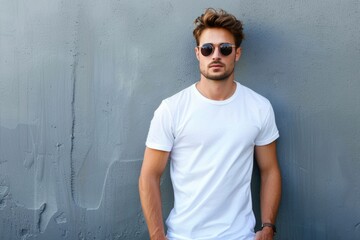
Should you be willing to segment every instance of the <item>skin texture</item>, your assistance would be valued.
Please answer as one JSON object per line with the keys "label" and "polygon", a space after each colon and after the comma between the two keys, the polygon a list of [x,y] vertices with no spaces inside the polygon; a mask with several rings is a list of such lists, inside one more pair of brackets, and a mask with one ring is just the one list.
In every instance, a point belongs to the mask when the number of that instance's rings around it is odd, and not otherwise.
{"label": "skin texture", "polygon": [[[261,179],[261,189],[260,193],[261,209],[261,218],[263,223],[271,223],[275,224],[276,216],[277,214],[281,196],[281,179],[280,170],[278,164],[276,150],[276,144],[277,143],[273,142],[264,146],[255,146],[255,158],[259,167]],[[255,240],[272,240],[274,234],[272,228],[266,227],[261,231],[257,232]]]}
{"label": "skin texture", "polygon": [[166,166],[169,156],[169,152],[161,151],[153,149],[147,148],[145,150],[143,163],[139,180],[139,190],[141,201],[142,206],[144,214],[148,227],[150,238],[152,240],[162,240],[166,239],[165,235],[163,222],[161,201],[160,184],[160,178]]}
{"label": "skin texture", "polygon": [[[212,55],[204,57],[197,46],[195,49],[195,55],[199,61],[200,79],[196,86],[200,93],[206,97],[213,100],[224,100],[232,96],[236,89],[236,85],[234,82],[234,71],[235,63],[240,59],[241,53],[241,48],[234,48],[232,53],[227,56],[223,56],[220,52],[218,47],[220,43],[235,43],[234,38],[230,32],[221,28],[208,28],[203,31],[199,39],[200,46],[206,43],[213,43],[216,47]],[[166,166],[169,156],[169,152],[146,148],[144,155],[144,159],[139,180],[139,191],[144,214],[148,227],[151,240],[162,240],[166,239],[163,222],[161,201],[160,184],[160,178]],[[261,191],[260,195],[261,201],[261,214],[262,222],[271,223],[275,223],[281,195],[281,178],[276,153],[276,143],[274,142],[267,145],[255,147],[255,155],[257,163],[259,167],[261,178]],[[269,227],[265,227],[264,229],[256,233],[255,240],[273,240],[273,230]]]}
{"label": "skin texture", "polygon": [[[230,55],[226,56],[221,55],[218,47],[216,47],[212,55],[206,57],[201,54],[200,50],[197,46],[194,51],[199,62],[200,76],[200,80],[196,85],[198,90],[206,97],[213,100],[224,100],[230,97],[236,91],[236,85],[234,82],[234,71],[235,63],[240,59],[241,53],[241,48],[234,49]],[[221,28],[208,28],[203,31],[199,39],[199,47],[206,43],[212,43],[216,46],[221,43],[229,43],[234,44],[235,40],[230,32]]]}

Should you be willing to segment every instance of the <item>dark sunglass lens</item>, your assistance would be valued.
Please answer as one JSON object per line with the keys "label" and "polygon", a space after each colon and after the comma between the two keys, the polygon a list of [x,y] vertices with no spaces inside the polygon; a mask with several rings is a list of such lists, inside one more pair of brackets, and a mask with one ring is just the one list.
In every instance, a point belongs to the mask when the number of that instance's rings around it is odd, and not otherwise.
{"label": "dark sunglass lens", "polygon": [[225,56],[227,56],[231,54],[232,52],[232,47],[233,49],[232,45],[228,44],[222,44],[220,47],[221,54]]}
{"label": "dark sunglass lens", "polygon": [[203,56],[208,56],[212,54],[213,50],[213,46],[210,44],[204,44],[201,48],[201,52]]}

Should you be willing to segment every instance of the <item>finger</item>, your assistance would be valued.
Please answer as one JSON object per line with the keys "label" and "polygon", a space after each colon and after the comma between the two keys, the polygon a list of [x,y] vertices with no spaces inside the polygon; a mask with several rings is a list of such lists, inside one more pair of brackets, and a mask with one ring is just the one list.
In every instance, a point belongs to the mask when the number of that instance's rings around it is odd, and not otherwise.
{"label": "finger", "polygon": [[261,233],[259,230],[257,233],[256,231],[255,239],[253,240],[261,240]]}

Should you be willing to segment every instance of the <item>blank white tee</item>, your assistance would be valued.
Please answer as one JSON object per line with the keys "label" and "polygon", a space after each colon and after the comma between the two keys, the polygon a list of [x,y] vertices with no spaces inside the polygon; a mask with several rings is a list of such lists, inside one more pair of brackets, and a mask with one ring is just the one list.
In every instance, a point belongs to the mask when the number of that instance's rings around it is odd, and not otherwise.
{"label": "blank white tee", "polygon": [[254,240],[254,232],[255,220],[252,207],[250,183],[253,167],[254,145],[266,145],[276,140],[279,136],[272,107],[268,100],[236,81],[237,87],[235,93],[229,98],[223,101],[211,100],[201,95],[194,84],[171,97],[164,100],[155,112],[150,127],[146,143],[149,148],[171,152],[170,157],[170,172],[175,196],[174,207],[166,221],[168,229],[167,237],[172,240]]}

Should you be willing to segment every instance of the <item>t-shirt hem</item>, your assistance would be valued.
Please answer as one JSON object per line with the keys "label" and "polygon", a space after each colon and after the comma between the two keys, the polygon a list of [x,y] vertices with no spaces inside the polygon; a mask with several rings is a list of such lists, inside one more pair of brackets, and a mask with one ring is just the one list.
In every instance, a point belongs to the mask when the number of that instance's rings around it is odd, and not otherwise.
{"label": "t-shirt hem", "polygon": [[[223,240],[235,240],[240,239],[249,240],[253,240],[255,236],[255,234],[256,233],[252,232],[251,233],[243,235],[237,236],[231,236],[233,237],[226,236],[222,237],[218,237],[215,239]],[[194,238],[190,238],[184,237],[179,236],[173,233],[168,231],[166,236],[168,240],[194,240]],[[204,237],[206,238],[197,238],[195,239],[207,240],[214,239],[212,236],[212,238],[208,238]]]}

